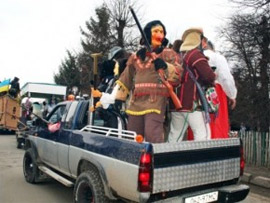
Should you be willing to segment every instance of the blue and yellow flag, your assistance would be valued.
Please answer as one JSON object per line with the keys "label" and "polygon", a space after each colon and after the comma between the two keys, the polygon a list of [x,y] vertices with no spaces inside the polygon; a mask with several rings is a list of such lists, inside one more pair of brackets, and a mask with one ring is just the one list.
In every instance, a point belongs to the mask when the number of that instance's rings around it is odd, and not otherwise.
{"label": "blue and yellow flag", "polygon": [[11,79],[6,79],[8,80],[4,80],[4,81],[0,83],[0,93],[3,92],[7,92],[9,90],[10,80]]}

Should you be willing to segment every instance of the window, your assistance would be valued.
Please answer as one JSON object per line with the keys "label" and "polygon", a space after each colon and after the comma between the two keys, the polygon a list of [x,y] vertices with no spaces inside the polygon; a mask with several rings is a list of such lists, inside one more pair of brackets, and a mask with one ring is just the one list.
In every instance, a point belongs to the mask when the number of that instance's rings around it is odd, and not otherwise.
{"label": "window", "polygon": [[73,128],[72,127],[72,122],[75,114],[76,108],[78,104],[78,101],[73,101],[70,106],[67,116],[66,116],[64,128],[69,129]]}
{"label": "window", "polygon": [[88,118],[89,102],[87,101],[82,101],[79,108],[79,113],[77,119],[77,124],[76,129],[81,129],[87,125],[88,123]]}
{"label": "window", "polygon": [[61,121],[62,118],[64,114],[66,109],[66,105],[61,105],[55,108],[48,121],[51,123],[56,123],[60,121]]}

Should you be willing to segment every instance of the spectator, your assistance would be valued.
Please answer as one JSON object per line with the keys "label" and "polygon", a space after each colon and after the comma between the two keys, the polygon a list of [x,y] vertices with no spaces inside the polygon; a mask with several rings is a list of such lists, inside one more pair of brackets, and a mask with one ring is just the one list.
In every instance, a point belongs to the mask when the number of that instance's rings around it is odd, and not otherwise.
{"label": "spectator", "polygon": [[48,108],[48,113],[50,113],[55,106],[56,105],[55,98],[52,98],[49,103]]}
{"label": "spectator", "polygon": [[27,97],[25,102],[23,106],[23,114],[22,112],[24,119],[25,117],[25,121],[30,120],[31,120],[31,114],[33,110],[32,102],[31,102],[29,97]]}
{"label": "spectator", "polygon": [[48,112],[48,106],[46,101],[43,101],[42,106],[42,117],[45,118],[47,116]]}

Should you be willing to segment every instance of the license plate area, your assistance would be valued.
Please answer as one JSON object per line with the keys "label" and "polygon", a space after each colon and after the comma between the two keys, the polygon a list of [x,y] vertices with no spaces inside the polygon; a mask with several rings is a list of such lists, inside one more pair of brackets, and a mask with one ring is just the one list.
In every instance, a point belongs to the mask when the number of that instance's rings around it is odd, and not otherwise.
{"label": "license plate area", "polygon": [[214,191],[214,192],[207,193],[195,196],[185,198],[185,203],[208,203],[213,202],[218,200],[218,191]]}

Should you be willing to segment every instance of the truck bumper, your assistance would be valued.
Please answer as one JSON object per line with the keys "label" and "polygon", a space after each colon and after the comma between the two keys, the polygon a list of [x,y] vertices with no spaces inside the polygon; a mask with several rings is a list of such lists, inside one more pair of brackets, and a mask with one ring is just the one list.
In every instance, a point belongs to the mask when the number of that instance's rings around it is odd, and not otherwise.
{"label": "truck bumper", "polygon": [[[176,203],[180,203],[193,202],[187,200],[188,198],[202,195],[213,192],[218,192],[218,199],[213,202],[224,203],[228,203],[237,202],[245,199],[247,196],[249,192],[249,186],[242,184],[238,185],[232,185],[226,186],[200,191],[187,193],[169,198],[164,199],[160,200],[151,201],[149,202]],[[204,202],[209,202],[207,201],[201,201]],[[213,201],[208,201],[211,202]]]}
{"label": "truck bumper", "polygon": [[223,203],[232,202],[237,202],[242,200],[245,199],[249,192],[249,186],[242,184],[240,185],[226,186],[218,189],[220,190],[217,191],[219,191],[218,202],[225,202]]}

